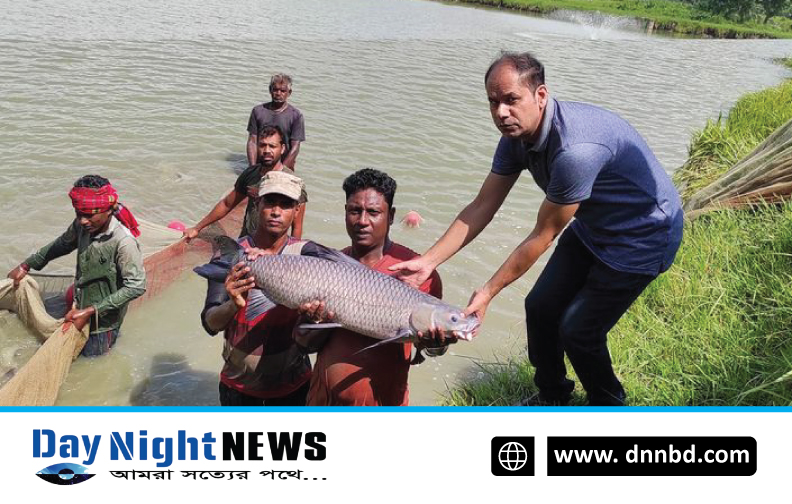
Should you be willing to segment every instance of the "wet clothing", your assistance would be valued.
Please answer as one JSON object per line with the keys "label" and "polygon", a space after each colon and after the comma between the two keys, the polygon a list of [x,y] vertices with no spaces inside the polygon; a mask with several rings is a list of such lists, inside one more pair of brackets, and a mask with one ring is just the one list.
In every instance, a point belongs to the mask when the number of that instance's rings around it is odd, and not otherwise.
{"label": "wet clothing", "polygon": [[244,394],[228,386],[221,382],[219,384],[219,397],[221,406],[270,406],[274,407],[283,406],[305,406],[307,394],[309,389],[309,382],[307,382],[295,391],[283,397],[276,397],[264,399]]}
{"label": "wet clothing", "polygon": [[[297,311],[277,305],[250,321],[245,320],[246,307],[238,311],[224,331],[225,342],[223,352],[224,364],[220,377],[221,383],[241,394],[265,401],[288,396],[307,383],[312,372],[309,358],[301,352],[292,339],[292,330],[298,318]],[[206,324],[206,313],[210,308],[221,305],[230,299],[223,283],[209,280],[204,310],[200,313],[203,326],[209,334],[216,335]],[[290,238],[280,254],[302,254],[306,242]],[[251,237],[243,237],[237,241],[244,247],[254,245]]]}
{"label": "wet clothing", "polygon": [[301,142],[305,142],[305,131],[303,115],[297,108],[287,103],[286,107],[283,111],[275,112],[271,110],[263,104],[258,105],[252,109],[248,124],[247,130],[250,135],[258,135],[260,130],[269,125],[276,125],[282,130],[285,136],[284,140],[285,150],[283,154],[284,160],[290,149],[290,143],[292,140]]}
{"label": "wet clothing", "polygon": [[[237,193],[248,197],[246,209],[240,236],[252,236],[255,232],[258,226],[259,214],[256,207],[256,199],[248,196],[252,193],[258,194],[260,184],[263,176],[267,173],[260,164],[250,166],[240,174],[235,183],[234,189]],[[304,189],[298,203],[306,203],[308,200],[307,193]],[[284,165],[281,165],[284,172],[295,175],[294,171]]]}
{"label": "wet clothing", "polygon": [[668,269],[673,261],[682,239],[683,215],[679,195],[671,180],[638,132],[616,114],[588,104],[549,99],[542,122],[539,141],[532,145],[521,140],[502,137],[493,159],[492,173],[506,175],[528,170],[549,201],[562,205],[580,203],[571,228],[584,244],[596,257],[615,270],[654,276]]}
{"label": "wet clothing", "polygon": [[61,236],[23,261],[34,270],[41,270],[52,260],[77,250],[77,261],[75,283],[75,299],[77,308],[81,309],[93,306],[96,311],[90,322],[90,333],[94,334],[119,329],[123,321],[129,302],[142,295],[145,291],[146,278],[141,250],[137,241],[128,228],[122,225],[115,217],[111,216],[107,232],[92,236],[75,220]]}
{"label": "wet clothing", "polygon": [[[344,329],[336,329],[318,353],[307,402],[308,406],[405,406],[409,404],[408,377],[412,345],[397,343],[384,345],[357,353],[356,352],[376,343],[375,339]],[[393,242],[381,259],[372,269],[390,276],[396,273],[387,269],[392,265],[418,257],[417,253]],[[442,298],[442,283],[436,271],[419,289],[438,298]],[[350,256],[352,250],[348,248],[342,251]]]}
{"label": "wet clothing", "polygon": [[109,352],[110,348],[114,346],[120,334],[118,329],[112,329],[107,331],[91,334],[81,352],[82,356],[90,357],[103,355]]}

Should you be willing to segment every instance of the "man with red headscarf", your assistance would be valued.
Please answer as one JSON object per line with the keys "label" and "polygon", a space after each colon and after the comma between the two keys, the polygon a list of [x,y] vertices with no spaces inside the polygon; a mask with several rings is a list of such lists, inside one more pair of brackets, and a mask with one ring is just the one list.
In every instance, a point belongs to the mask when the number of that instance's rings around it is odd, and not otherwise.
{"label": "man with red headscarf", "polygon": [[107,179],[96,175],[88,175],[77,180],[69,194],[77,216],[62,235],[32,255],[8,274],[17,285],[30,269],[40,270],[52,260],[77,250],[74,305],[66,315],[66,321],[73,322],[79,329],[90,321],[90,337],[82,351],[82,355],[93,356],[105,354],[115,343],[129,302],[145,293],[145,274],[142,255],[136,237],[140,235],[137,223],[129,210],[118,203],[118,195]]}

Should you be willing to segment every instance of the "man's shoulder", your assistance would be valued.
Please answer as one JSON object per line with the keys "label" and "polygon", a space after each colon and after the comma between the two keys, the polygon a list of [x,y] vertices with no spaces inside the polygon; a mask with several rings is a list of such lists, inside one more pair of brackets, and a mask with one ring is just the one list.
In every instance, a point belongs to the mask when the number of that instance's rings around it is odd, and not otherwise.
{"label": "man's shoulder", "polygon": [[386,255],[391,257],[399,261],[405,261],[413,259],[418,257],[421,255],[419,253],[407,247],[395,242],[393,242],[391,246],[387,251]]}
{"label": "man's shoulder", "polygon": [[262,177],[261,172],[261,165],[250,165],[237,176],[235,187],[246,187],[250,185],[258,183]]}
{"label": "man's shoulder", "polygon": [[303,115],[299,108],[296,107],[290,103],[287,103],[287,109],[291,115],[295,116],[296,117],[300,116],[301,117]]}
{"label": "man's shoulder", "polygon": [[[613,135],[623,128],[634,129],[618,113],[590,103],[570,101],[560,101],[556,100],[556,111],[553,121],[553,129],[577,137],[583,137],[582,141],[593,133],[594,138],[606,134]],[[591,123],[595,123],[602,128],[592,128]]]}
{"label": "man's shoulder", "polygon": [[252,108],[251,115],[257,116],[257,117],[267,112],[267,110],[266,103],[260,103]]}

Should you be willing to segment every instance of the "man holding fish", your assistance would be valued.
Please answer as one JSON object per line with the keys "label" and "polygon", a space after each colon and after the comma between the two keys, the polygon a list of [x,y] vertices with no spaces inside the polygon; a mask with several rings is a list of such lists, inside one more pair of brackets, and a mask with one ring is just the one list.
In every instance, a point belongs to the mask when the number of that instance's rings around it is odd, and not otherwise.
{"label": "man holding fish", "polygon": [[666,173],[638,132],[614,113],[586,104],[554,100],[544,82],[544,66],[530,54],[504,53],[492,63],[484,77],[492,118],[502,136],[494,156],[492,168],[475,199],[462,210],[443,236],[420,258],[390,267],[410,283],[418,286],[438,267],[479,235],[495,215],[523,170],[527,170],[547,196],[539,208],[536,226],[484,286],[474,293],[464,314],[477,314],[482,320],[491,301],[504,288],[525,274],[561,234],[557,247],[525,301],[528,334],[529,358],[536,369],[534,380],[540,392],[522,402],[526,405],[563,405],[569,402],[575,383],[567,378],[563,354],[569,358],[588,396],[590,405],[623,405],[627,395],[613,371],[607,344],[607,333],[654,278],[671,266],[681,241],[683,216],[679,196]]}
{"label": "man holding fish", "polygon": [[[196,272],[218,284],[225,279],[224,290],[231,299],[214,301],[204,318],[207,331],[216,332],[226,324],[252,326],[263,314],[280,309],[297,309],[308,314],[313,323],[300,323],[296,329],[297,339],[303,348],[318,350],[317,368],[308,399],[309,405],[403,405],[407,403],[407,374],[410,362],[410,342],[424,338],[432,341],[445,334],[468,340],[479,324],[476,317],[464,317],[461,309],[449,306],[427,292],[441,295],[439,277],[435,274],[422,284],[422,291],[412,288],[384,273],[389,265],[417,256],[414,252],[390,241],[388,234],[394,215],[392,201],[396,183],[385,174],[368,168],[348,178],[343,187],[348,195],[346,210],[347,229],[354,244],[343,253],[309,241],[285,241],[285,227],[267,239],[255,237],[252,242],[238,243],[225,236],[215,240],[221,253],[209,264],[196,268]],[[256,381],[284,374],[284,363],[256,361],[249,359],[246,388],[255,388]],[[261,338],[242,338],[248,347],[261,343],[265,354],[276,347],[262,331]],[[271,178],[292,177],[280,171],[265,175],[261,193],[267,193]],[[263,200],[258,234],[271,223]],[[232,376],[224,368],[223,384],[230,385]],[[230,357],[244,357],[243,348],[238,353],[225,352]],[[283,323],[278,337],[286,345]],[[226,338],[237,339],[234,327]],[[265,249],[243,248],[247,245]],[[295,200],[300,192],[294,191]]]}
{"label": "man holding fish", "polygon": [[[311,406],[405,406],[409,403],[408,380],[412,347],[410,342],[386,344],[369,349],[376,341],[364,335],[345,328],[336,328],[318,352],[307,404]],[[393,202],[397,184],[394,179],[381,171],[365,168],[347,177],[342,186],[346,194],[345,215],[346,229],[352,244],[342,251],[366,267],[388,275],[393,275],[387,270],[390,265],[417,257],[417,253],[392,241],[388,236],[396,214]],[[421,291],[437,298],[442,298],[442,283],[436,271],[418,287]],[[325,302],[314,301],[302,305],[301,310],[309,319],[322,320],[329,318],[325,311]],[[433,351],[437,354],[445,352],[446,346]],[[358,310],[372,310],[364,306],[359,306]],[[311,333],[310,326],[302,330]]]}
{"label": "man holding fish", "polygon": [[[208,271],[209,285],[204,309],[200,317],[208,334],[214,335],[223,329],[225,340],[223,354],[225,363],[220,376],[219,390],[221,406],[301,406],[305,404],[311,370],[309,359],[301,352],[292,339],[292,329],[298,318],[297,311],[270,302],[259,293],[257,298],[250,294],[255,285],[248,266],[235,260],[219,263],[219,257],[199,271]],[[292,226],[301,197],[306,190],[301,179],[284,171],[273,171],[264,175],[255,204],[259,217],[255,233],[238,239],[241,247],[256,248],[260,255],[301,254],[304,243],[288,235],[288,231]]]}

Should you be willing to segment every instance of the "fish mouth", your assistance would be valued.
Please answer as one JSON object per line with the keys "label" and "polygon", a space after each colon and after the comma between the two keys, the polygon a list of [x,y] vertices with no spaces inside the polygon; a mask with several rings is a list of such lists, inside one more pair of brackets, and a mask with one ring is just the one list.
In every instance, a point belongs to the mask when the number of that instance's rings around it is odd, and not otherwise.
{"label": "fish mouth", "polygon": [[461,339],[467,341],[471,341],[474,337],[475,332],[480,326],[480,322],[478,318],[474,315],[468,316],[464,325],[460,328],[451,331],[451,334],[458,339]]}

